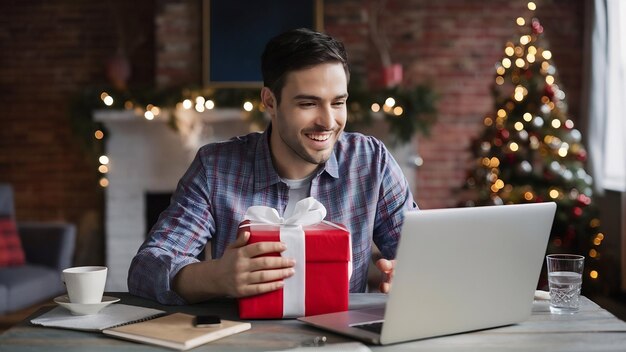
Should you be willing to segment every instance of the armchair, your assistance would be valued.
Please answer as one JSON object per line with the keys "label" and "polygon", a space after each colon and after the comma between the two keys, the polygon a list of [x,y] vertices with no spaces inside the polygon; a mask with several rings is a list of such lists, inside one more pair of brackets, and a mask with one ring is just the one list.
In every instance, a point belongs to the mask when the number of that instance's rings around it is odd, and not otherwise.
{"label": "armchair", "polygon": [[[25,265],[0,267],[0,314],[6,313],[18,310],[53,297],[66,291],[61,281],[61,271],[65,268],[71,266],[75,243],[76,230],[74,224],[46,222],[18,222],[17,226],[19,235],[25,255]],[[0,216],[14,217],[13,191],[10,185],[0,183]]]}

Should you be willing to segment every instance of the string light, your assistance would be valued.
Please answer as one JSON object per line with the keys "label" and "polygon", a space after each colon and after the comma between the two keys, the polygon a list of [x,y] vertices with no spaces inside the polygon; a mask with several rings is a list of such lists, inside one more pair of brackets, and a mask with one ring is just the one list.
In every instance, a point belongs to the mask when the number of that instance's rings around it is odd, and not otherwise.
{"label": "string light", "polygon": [[103,101],[105,105],[110,106],[112,106],[114,102],[113,98],[106,92],[102,92],[100,96],[101,100]]}
{"label": "string light", "polygon": [[[206,110],[210,110],[215,108],[215,101],[208,99],[201,95],[197,95],[193,100],[188,98],[176,104],[176,108],[181,107],[186,110],[190,110],[193,108],[200,113]],[[128,110],[135,109],[134,113],[139,116],[143,116],[146,120],[151,121],[161,114],[161,109],[157,106],[150,104],[146,105],[145,110],[140,107],[135,105],[132,101],[128,100],[124,102],[124,108]],[[396,100],[392,97],[388,97],[383,106],[384,111],[388,113],[392,113],[396,116],[400,116],[404,114],[404,109],[400,106],[396,106]],[[105,155],[101,155],[98,159],[100,163],[97,170],[102,174],[107,174],[109,171],[109,158]],[[101,92],[100,98],[106,106],[111,106],[115,103],[113,97],[106,92]],[[254,111],[254,104],[249,101],[245,101],[242,105],[242,109],[248,112]],[[99,178],[99,185],[104,188],[109,186],[109,180],[105,177]],[[104,133],[101,129],[94,132],[94,138],[101,140],[104,138]],[[377,103],[372,103],[371,108],[372,112],[380,112],[381,106]],[[259,104],[258,109],[261,113],[265,110],[263,104]],[[504,68],[500,67],[500,68],[504,74]]]}
{"label": "string light", "polygon": [[150,110],[150,111],[155,117],[159,115],[161,111],[162,110],[158,107],[151,104],[149,104],[147,109]]}
{"label": "string light", "polygon": [[546,60],[550,60],[552,56],[551,52],[548,50],[544,50],[542,53],[543,58]]}
{"label": "string light", "polygon": [[555,199],[557,199],[559,197],[560,193],[559,191],[555,189],[551,189],[549,192],[549,194],[550,198]]}
{"label": "string light", "polygon": [[601,234],[598,234],[593,240],[593,244],[597,246],[601,245],[601,244],[603,237],[600,237]]}
{"label": "string light", "polygon": [[[522,45],[526,45],[526,44],[530,43],[531,39],[531,36],[529,35],[525,35],[521,37],[520,38],[520,42]],[[546,59],[548,59],[547,57]]]}

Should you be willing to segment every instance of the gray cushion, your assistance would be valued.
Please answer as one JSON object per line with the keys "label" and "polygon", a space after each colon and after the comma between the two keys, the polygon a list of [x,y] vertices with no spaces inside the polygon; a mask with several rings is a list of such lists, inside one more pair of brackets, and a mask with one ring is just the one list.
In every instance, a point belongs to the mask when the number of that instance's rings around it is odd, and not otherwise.
{"label": "gray cushion", "polygon": [[7,310],[8,306],[7,300],[8,302],[8,291],[6,285],[5,287],[1,281],[0,284],[0,314],[4,314]]}
{"label": "gray cushion", "polygon": [[13,194],[12,187],[8,184],[4,183],[0,183],[0,216],[14,216],[15,210],[14,212],[14,207]]}
{"label": "gray cushion", "polygon": [[6,301],[7,311],[10,312],[24,308],[53,297],[65,292],[65,288],[61,281],[60,273],[53,269],[47,268],[43,266],[27,264],[23,266],[6,268],[0,268],[0,284],[6,288]]}

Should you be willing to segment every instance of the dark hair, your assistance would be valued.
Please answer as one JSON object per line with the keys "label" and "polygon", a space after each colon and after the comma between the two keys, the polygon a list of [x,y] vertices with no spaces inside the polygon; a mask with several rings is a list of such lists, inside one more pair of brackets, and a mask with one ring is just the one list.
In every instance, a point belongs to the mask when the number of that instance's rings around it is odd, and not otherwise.
{"label": "dark hair", "polygon": [[284,86],[286,77],[289,72],[306,68],[325,63],[333,62],[342,63],[348,80],[350,76],[346,52],[343,44],[330,36],[305,28],[301,28],[288,31],[273,38],[266,45],[261,60],[261,66],[264,83],[274,94],[279,105],[281,91]]}

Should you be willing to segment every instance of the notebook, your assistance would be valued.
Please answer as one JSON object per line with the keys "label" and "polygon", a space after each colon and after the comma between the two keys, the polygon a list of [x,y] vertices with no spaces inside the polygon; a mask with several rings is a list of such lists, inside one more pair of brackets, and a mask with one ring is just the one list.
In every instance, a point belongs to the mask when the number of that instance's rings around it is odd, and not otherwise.
{"label": "notebook", "polygon": [[556,203],[543,203],[413,211],[406,213],[401,233],[392,288],[385,307],[356,310],[298,318],[305,323],[346,335],[374,344],[386,344],[459,333],[519,323],[529,318],[556,208]]}
{"label": "notebook", "polygon": [[178,350],[187,350],[209,342],[247,330],[251,329],[251,324],[247,322],[241,322],[225,320],[221,320],[221,325],[214,327],[195,327],[193,323],[194,316],[182,313],[176,313],[138,323],[102,330],[104,334],[128,340],[156,345],[170,348]]}
{"label": "notebook", "polygon": [[98,314],[77,316],[72,314],[64,307],[58,306],[47,312],[31,320],[32,324],[51,327],[87,331],[101,331],[105,329],[126,324],[134,323],[158,317],[167,313],[161,310],[149,308],[116,303],[102,309]]}
{"label": "notebook", "polygon": [[180,313],[168,314],[161,310],[122,304],[113,304],[102,309],[98,314],[81,316],[73,315],[65,308],[58,306],[36,318],[31,320],[32,324],[50,327],[97,332],[101,332],[109,336],[181,350],[189,349],[251,328],[251,323],[221,320],[221,325],[216,327],[193,327],[194,316]]}

